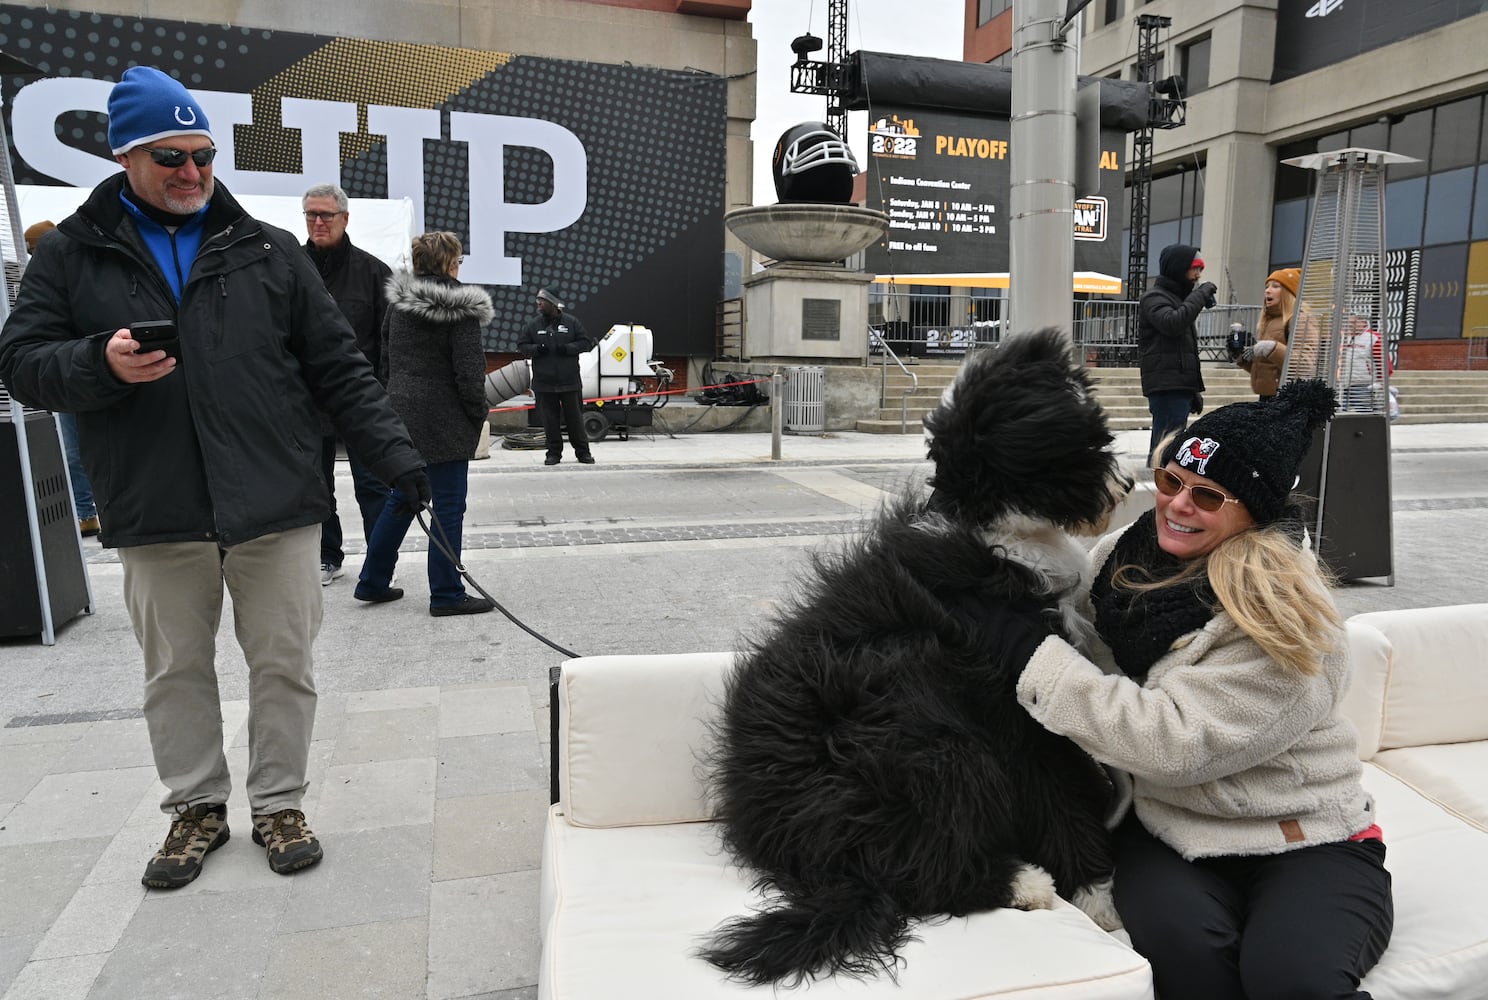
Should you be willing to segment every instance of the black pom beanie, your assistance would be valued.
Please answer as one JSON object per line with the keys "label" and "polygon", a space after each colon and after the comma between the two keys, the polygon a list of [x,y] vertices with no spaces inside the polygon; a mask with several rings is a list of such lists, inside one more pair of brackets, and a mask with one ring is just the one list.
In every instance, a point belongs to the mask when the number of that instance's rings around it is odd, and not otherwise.
{"label": "black pom beanie", "polygon": [[1163,464],[1174,462],[1189,471],[1212,480],[1243,502],[1258,525],[1277,521],[1284,513],[1302,461],[1312,443],[1314,431],[1330,420],[1337,408],[1336,392],[1321,379],[1291,381],[1272,398],[1223,406],[1197,420],[1171,442],[1161,455]]}

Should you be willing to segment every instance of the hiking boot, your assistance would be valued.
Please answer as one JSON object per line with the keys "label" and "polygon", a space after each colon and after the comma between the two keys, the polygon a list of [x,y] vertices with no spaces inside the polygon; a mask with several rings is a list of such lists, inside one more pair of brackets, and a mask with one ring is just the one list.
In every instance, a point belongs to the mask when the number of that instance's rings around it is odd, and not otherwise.
{"label": "hiking boot", "polygon": [[100,531],[100,522],[96,514],[88,517],[79,519],[79,530],[82,537],[89,537],[98,535]]}
{"label": "hiking boot", "polygon": [[319,841],[307,825],[303,812],[295,809],[286,809],[273,813],[253,816],[253,843],[266,848],[269,866],[276,873],[286,875],[314,865],[322,859],[323,852]]}
{"label": "hiking boot", "polygon": [[202,803],[189,808],[178,804],[166,840],[147,865],[141,884],[151,888],[170,889],[187,885],[200,874],[205,855],[230,840],[226,805]]}
{"label": "hiking boot", "polygon": [[595,458],[590,454],[579,455],[577,459],[581,464],[595,464]]}
{"label": "hiking boot", "polygon": [[552,455],[547,455],[543,464],[546,466],[553,466],[558,465],[561,461],[561,457]]}

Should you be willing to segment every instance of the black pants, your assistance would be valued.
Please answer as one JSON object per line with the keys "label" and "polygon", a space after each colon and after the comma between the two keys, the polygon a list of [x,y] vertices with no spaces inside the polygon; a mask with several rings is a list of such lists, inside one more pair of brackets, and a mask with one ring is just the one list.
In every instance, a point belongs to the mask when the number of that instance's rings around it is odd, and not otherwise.
{"label": "black pants", "polygon": [[1359,981],[1385,951],[1393,926],[1392,878],[1384,867],[1385,845],[1378,840],[1324,844],[1274,855],[1221,858],[1189,862],[1150,834],[1131,816],[1116,833],[1115,903],[1136,949],[1153,965],[1158,1000],[1289,1000],[1369,997],[1358,989]]}
{"label": "black pants", "polygon": [[[338,439],[334,435],[322,438],[321,461],[322,472],[329,491],[332,512],[322,525],[321,548],[321,564],[341,567],[344,559],[342,527],[336,509],[334,468],[337,455]],[[379,481],[348,450],[348,459],[353,479],[355,497],[361,515],[364,541],[370,542],[372,530],[388,497],[388,487]]]}
{"label": "black pants", "polygon": [[543,391],[535,392],[536,403],[545,432],[547,456],[561,457],[563,450],[563,425],[566,424],[570,443],[577,457],[582,457],[590,455],[590,445],[583,424],[582,396],[579,389],[559,392]]}

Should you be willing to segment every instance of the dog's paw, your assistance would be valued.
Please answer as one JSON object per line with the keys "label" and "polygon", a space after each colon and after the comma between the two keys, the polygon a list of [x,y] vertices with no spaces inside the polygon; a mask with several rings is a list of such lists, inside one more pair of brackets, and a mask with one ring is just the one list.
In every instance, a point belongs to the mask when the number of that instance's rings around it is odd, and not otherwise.
{"label": "dog's paw", "polygon": [[1114,903],[1111,879],[1106,879],[1076,890],[1071,902],[1093,920],[1102,930],[1109,931],[1120,929],[1123,925]]}
{"label": "dog's paw", "polygon": [[1053,878],[1043,869],[1037,865],[1025,864],[1016,869],[1010,888],[1010,907],[1024,910],[1049,909],[1053,907],[1057,895]]}

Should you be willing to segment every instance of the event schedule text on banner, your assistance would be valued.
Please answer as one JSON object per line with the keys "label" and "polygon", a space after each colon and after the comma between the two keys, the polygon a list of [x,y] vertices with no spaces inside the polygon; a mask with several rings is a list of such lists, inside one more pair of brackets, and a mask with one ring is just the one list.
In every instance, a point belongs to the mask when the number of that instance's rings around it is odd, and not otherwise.
{"label": "event schedule text on banner", "polygon": [[[994,274],[1008,271],[1009,252],[1010,122],[1006,118],[960,114],[920,108],[874,106],[869,121],[866,205],[887,213],[890,221],[886,236],[866,250],[866,269],[877,274]],[[1075,270],[1119,275],[1124,261],[1119,247],[1123,221],[1106,217],[1109,201],[1120,207],[1120,197],[1083,199],[1076,205]],[[1120,195],[1122,134],[1102,132],[1102,179]]]}

